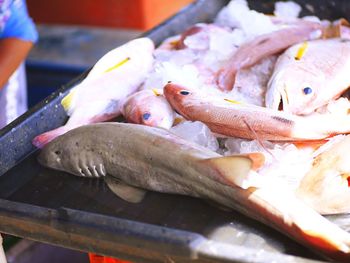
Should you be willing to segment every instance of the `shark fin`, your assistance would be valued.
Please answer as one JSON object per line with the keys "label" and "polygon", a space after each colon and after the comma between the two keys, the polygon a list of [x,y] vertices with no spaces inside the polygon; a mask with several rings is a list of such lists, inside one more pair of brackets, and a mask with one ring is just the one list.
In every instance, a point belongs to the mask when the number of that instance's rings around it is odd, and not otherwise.
{"label": "shark fin", "polygon": [[217,179],[222,180],[224,183],[233,184],[244,189],[251,187],[259,187],[261,184],[260,176],[254,171],[258,169],[263,165],[265,159],[263,153],[251,153],[249,154],[235,155],[231,156],[219,157],[207,159],[203,161],[212,168],[218,173]]}
{"label": "shark fin", "polygon": [[132,186],[126,184],[121,182],[118,180],[110,176],[106,176],[104,179],[110,190],[122,199],[128,202],[134,203],[138,203],[142,201],[145,195],[146,191],[142,189]]}

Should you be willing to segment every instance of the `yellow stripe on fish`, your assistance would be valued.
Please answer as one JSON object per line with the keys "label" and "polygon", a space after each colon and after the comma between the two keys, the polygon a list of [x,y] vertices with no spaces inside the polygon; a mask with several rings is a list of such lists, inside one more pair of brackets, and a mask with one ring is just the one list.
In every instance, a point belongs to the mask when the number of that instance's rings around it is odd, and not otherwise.
{"label": "yellow stripe on fish", "polygon": [[295,60],[300,60],[304,55],[308,46],[308,42],[304,41],[306,42],[303,42],[297,52],[296,57],[295,55]]}
{"label": "yellow stripe on fish", "polygon": [[163,95],[157,90],[157,89],[153,88],[152,90],[156,97],[157,96]]}
{"label": "yellow stripe on fish", "polygon": [[119,62],[115,65],[111,67],[106,70],[105,69],[105,73],[107,73],[113,70],[118,68],[123,65],[130,60],[130,57],[127,57],[127,58]]}
{"label": "yellow stripe on fish", "polygon": [[242,104],[242,102],[230,99],[226,99],[226,97],[224,100],[231,103],[236,104]]}
{"label": "yellow stripe on fish", "polygon": [[71,107],[71,105],[75,92],[76,94],[76,89],[72,89],[61,101],[61,104],[66,112],[68,112],[70,107]]}

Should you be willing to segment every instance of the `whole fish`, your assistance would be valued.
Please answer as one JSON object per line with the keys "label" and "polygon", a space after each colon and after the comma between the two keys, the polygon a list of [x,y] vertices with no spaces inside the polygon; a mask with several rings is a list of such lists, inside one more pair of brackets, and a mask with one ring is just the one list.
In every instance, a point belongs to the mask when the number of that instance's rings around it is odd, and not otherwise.
{"label": "whole fish", "polygon": [[262,183],[263,179],[255,172],[263,163],[264,158],[262,154],[250,154],[224,157],[201,146],[189,142],[164,129],[140,125],[121,123],[99,123],[77,128],[59,137],[50,143],[43,149],[38,158],[42,165],[67,172],[78,176],[103,177],[111,190],[125,200],[132,202],[140,202],[145,194],[144,189],[161,192],[188,195],[210,200],[229,208],[237,210],[263,223],[268,225],[293,238],[302,244],[329,258],[347,262],[350,258],[350,234],[336,226],[303,203],[292,194],[277,183]]}
{"label": "whole fish", "polygon": [[203,92],[192,90],[174,83],[168,83],[164,88],[164,95],[175,110],[184,117],[189,120],[196,121],[200,121],[206,124],[211,131],[227,136],[251,139],[281,141],[320,140],[336,134],[350,133],[350,116],[346,114],[335,118],[330,114],[316,114],[304,117],[253,105],[236,102],[221,96],[209,95]]}
{"label": "whole fish", "polygon": [[335,138],[337,140],[327,149],[316,157],[313,163],[312,169],[304,176],[297,190],[297,196],[321,214],[331,214],[350,213],[350,155],[348,154],[350,145],[350,135]]}
{"label": "whole fish", "polygon": [[127,98],[123,104],[122,113],[125,118],[127,122],[131,123],[147,125],[147,126],[160,127],[167,129],[171,128],[173,124],[175,116],[175,113],[168,102],[163,95],[161,90],[157,90],[155,89],[151,90],[142,90],[131,95]]}
{"label": "whole fish", "polygon": [[338,97],[350,86],[350,40],[335,38],[337,39],[318,40],[310,41],[295,45],[287,49],[277,60],[273,74],[269,81],[265,99],[266,107],[278,110],[278,109],[300,115],[308,114],[312,112],[316,109],[328,103],[329,101]]}
{"label": "whole fish", "polygon": [[295,44],[308,40],[320,37],[322,33],[322,27],[320,23],[304,21],[300,20],[286,27],[270,33],[264,34],[255,38],[254,39],[243,44],[237,49],[225,66],[218,71],[217,78],[217,82],[220,89],[227,91],[232,90],[237,72],[241,69],[251,67],[261,60],[271,55],[279,53],[283,51],[287,48]]}
{"label": "whole fish", "polygon": [[61,103],[67,113],[70,117],[65,125],[37,136],[33,140],[33,144],[40,148],[53,139],[73,128],[86,124],[105,121],[117,117],[120,113],[122,102],[127,96],[136,91],[142,83],[153,66],[153,55],[154,45],[151,39],[145,38],[140,38],[129,42],[108,53],[99,60],[85,79],[71,90],[67,96],[63,98]]}

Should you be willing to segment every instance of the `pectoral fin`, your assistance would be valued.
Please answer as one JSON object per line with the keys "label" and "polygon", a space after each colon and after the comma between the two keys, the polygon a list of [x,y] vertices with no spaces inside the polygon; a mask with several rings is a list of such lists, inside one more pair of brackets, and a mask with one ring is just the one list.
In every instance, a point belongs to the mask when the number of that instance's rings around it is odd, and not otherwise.
{"label": "pectoral fin", "polygon": [[244,189],[251,187],[259,187],[261,184],[260,176],[254,171],[258,169],[263,165],[265,159],[263,153],[250,153],[252,154],[239,155],[222,157],[214,158],[207,159],[203,161],[214,170],[217,174],[217,178],[225,183],[229,184],[233,184],[240,187]]}
{"label": "pectoral fin", "polygon": [[121,182],[118,180],[110,176],[106,176],[108,177],[105,177],[105,181],[111,191],[117,195],[119,197],[124,200],[128,202],[134,203],[138,203],[142,201],[146,193],[146,191],[142,189],[132,186],[126,184]]}

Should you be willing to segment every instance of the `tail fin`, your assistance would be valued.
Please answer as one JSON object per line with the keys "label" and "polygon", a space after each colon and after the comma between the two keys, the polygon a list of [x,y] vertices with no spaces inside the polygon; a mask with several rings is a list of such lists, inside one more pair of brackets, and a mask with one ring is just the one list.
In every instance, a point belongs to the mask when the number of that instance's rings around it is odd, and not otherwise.
{"label": "tail fin", "polygon": [[51,141],[57,137],[65,133],[69,130],[66,126],[62,126],[58,128],[41,134],[37,136],[32,140],[32,144],[38,148],[42,148]]}

